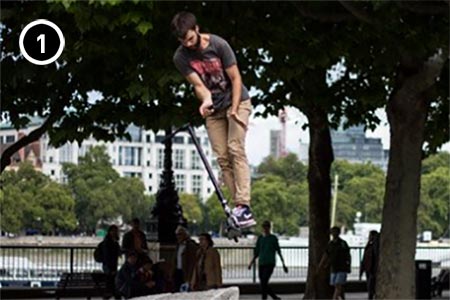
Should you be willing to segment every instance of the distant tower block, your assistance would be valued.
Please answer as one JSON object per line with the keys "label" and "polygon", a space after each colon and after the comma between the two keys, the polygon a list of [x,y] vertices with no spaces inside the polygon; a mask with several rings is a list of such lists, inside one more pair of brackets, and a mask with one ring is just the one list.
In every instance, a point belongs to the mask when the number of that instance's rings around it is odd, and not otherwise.
{"label": "distant tower block", "polygon": [[287,155],[286,144],[286,126],[287,116],[287,112],[285,108],[281,109],[279,111],[278,117],[281,124],[281,132],[280,137],[278,141],[279,145],[279,151],[280,157],[284,157]]}

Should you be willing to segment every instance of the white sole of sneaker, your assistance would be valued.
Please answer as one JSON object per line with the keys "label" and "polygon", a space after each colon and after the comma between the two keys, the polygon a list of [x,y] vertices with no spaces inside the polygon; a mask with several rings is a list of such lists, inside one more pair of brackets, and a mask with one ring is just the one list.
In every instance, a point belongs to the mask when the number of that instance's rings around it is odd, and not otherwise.
{"label": "white sole of sneaker", "polygon": [[240,228],[246,228],[256,225],[257,223],[256,221],[252,219],[253,220],[243,221],[245,222],[240,222],[238,223]]}

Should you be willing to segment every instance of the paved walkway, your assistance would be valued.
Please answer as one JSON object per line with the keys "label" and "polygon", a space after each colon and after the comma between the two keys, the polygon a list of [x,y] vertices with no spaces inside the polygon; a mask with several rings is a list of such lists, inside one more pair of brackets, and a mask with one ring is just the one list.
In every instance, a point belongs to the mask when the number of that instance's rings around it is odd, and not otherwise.
{"label": "paved walkway", "polygon": [[[367,299],[367,293],[346,293],[346,299],[355,299],[362,300]],[[286,300],[298,300],[303,299],[303,294],[280,294],[281,299]],[[262,296],[254,294],[256,295],[242,295],[240,296],[240,300],[260,300]],[[450,293],[448,290],[444,291],[442,297],[438,298],[431,298],[434,299],[450,299]],[[66,299],[77,300],[85,300],[85,298],[68,298]],[[99,300],[102,298],[92,298],[92,300]],[[54,298],[50,298],[47,300],[54,300]],[[31,300],[37,300],[39,299],[28,299]],[[271,299],[270,296],[269,299]]]}
{"label": "paved walkway", "polygon": [[[368,297],[367,293],[346,293],[346,299],[357,299],[361,300],[368,299],[367,297]],[[282,299],[285,300],[299,300],[303,299],[303,294],[288,294],[284,295],[282,294],[277,295]],[[262,296],[258,295],[241,295],[239,300],[260,300]],[[434,299],[450,299],[450,293],[447,289],[447,291],[443,291],[443,293],[442,297],[438,298],[431,298]],[[269,299],[271,299],[270,296]]]}

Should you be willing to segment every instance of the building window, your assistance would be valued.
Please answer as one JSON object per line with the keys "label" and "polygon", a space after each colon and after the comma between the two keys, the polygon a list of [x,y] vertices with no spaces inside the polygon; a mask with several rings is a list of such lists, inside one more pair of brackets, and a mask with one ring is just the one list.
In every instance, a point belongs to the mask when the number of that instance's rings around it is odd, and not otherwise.
{"label": "building window", "polygon": [[192,178],[192,193],[194,194],[201,195],[202,189],[202,176],[200,175],[193,175]]}
{"label": "building window", "polygon": [[125,177],[135,177],[139,178],[143,175],[139,172],[124,172],[123,175]]}
{"label": "building window", "polygon": [[184,144],[184,137],[180,136],[177,136],[173,138],[173,144]]}
{"label": "building window", "polygon": [[53,176],[55,175],[55,170],[51,170],[50,174]]}
{"label": "building window", "polygon": [[209,141],[207,136],[206,138],[205,136],[204,141],[204,146],[208,146]]}
{"label": "building window", "polygon": [[165,149],[161,148],[159,149],[158,150],[158,157],[157,159],[158,163],[158,167],[159,169],[163,168],[164,164],[164,150]]}
{"label": "building window", "polygon": [[175,182],[176,190],[179,192],[184,192],[185,190],[185,175],[183,174],[176,174],[175,177]]}
{"label": "building window", "polygon": [[140,166],[141,164],[141,157],[142,149],[139,147],[129,147],[119,146],[119,165],[136,166]]}
{"label": "building window", "polygon": [[174,165],[175,169],[184,169],[185,154],[185,150],[181,149],[175,149],[175,154]]}
{"label": "building window", "polygon": [[151,143],[151,135],[146,135],[146,141],[147,143]]}
{"label": "building window", "polygon": [[4,144],[4,136],[0,136],[0,144]]}
{"label": "building window", "polygon": [[191,169],[195,170],[199,170],[201,169],[200,158],[200,157],[196,150],[191,150]]}
{"label": "building window", "polygon": [[149,173],[148,176],[149,179],[152,179],[152,173]]}
{"label": "building window", "polygon": [[[188,144],[194,144],[193,141],[193,140],[190,136],[188,139]],[[198,137],[196,137],[196,138],[199,143],[200,145],[201,143],[200,138]]]}
{"label": "building window", "polygon": [[165,138],[165,136],[161,135],[157,135],[155,138],[155,142],[157,143],[161,143]]}
{"label": "building window", "polygon": [[152,186],[148,186],[148,191],[151,192],[152,192]]}
{"label": "building window", "polygon": [[150,161],[147,161],[146,165],[148,166],[146,167],[150,167]]}
{"label": "building window", "polygon": [[15,141],[15,136],[13,135],[9,135],[7,136],[6,137],[6,143],[14,143]]}
{"label": "building window", "polygon": [[124,147],[124,165],[134,165],[134,157],[133,148],[131,147]]}
{"label": "building window", "polygon": [[53,157],[51,156],[49,156],[49,163],[53,163]]}

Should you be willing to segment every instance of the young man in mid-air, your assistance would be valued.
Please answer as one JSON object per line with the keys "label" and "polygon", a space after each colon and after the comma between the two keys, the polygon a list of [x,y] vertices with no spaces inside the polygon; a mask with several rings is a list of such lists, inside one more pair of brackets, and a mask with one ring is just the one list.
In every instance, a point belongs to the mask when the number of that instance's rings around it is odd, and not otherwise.
{"label": "young man in mid-air", "polygon": [[200,33],[196,18],[191,12],[180,12],[173,17],[171,24],[171,30],[181,44],[176,51],[173,58],[174,64],[183,76],[194,86],[195,94],[201,102],[199,109],[200,114],[206,119],[206,127],[210,141],[223,175],[223,180],[230,191],[235,204],[232,214],[241,228],[249,227],[256,224],[250,209],[250,172],[245,150],[245,138],[250,115],[252,111],[251,101],[247,88],[243,85],[235,56],[229,44],[223,39],[217,35]]}

